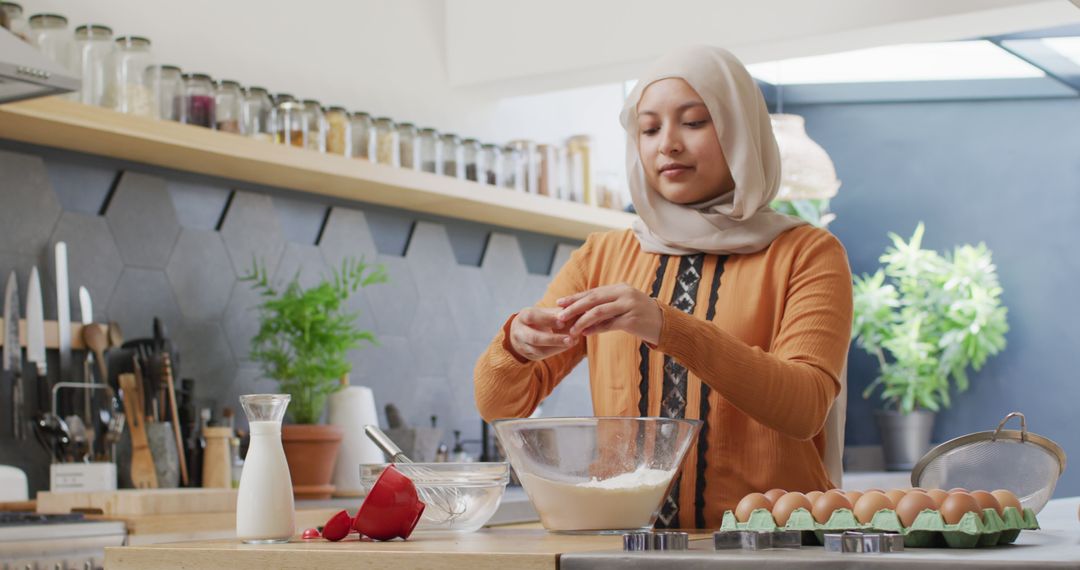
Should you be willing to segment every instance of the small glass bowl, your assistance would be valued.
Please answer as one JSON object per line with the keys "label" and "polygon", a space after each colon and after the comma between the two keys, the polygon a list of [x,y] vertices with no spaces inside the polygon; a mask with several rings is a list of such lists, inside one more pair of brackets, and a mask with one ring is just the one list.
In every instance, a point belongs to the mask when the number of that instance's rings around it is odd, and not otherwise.
{"label": "small glass bowl", "polygon": [[[427,506],[415,531],[472,532],[482,528],[497,510],[509,479],[509,464],[505,462],[473,462],[469,463],[394,463],[394,467],[413,481],[422,500]],[[366,494],[388,464],[361,464],[360,469],[360,481]]]}

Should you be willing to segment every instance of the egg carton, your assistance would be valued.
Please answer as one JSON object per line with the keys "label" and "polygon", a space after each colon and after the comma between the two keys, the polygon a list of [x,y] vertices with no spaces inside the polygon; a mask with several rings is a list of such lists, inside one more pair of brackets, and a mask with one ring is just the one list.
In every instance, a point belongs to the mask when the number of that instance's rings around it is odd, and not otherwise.
{"label": "egg carton", "polygon": [[719,532],[794,530],[802,531],[803,545],[823,545],[825,534],[849,531],[863,531],[900,533],[903,537],[904,546],[914,548],[933,548],[938,547],[961,548],[987,547],[1015,542],[1022,530],[1035,530],[1039,528],[1034,511],[1027,509],[1020,511],[1014,507],[1005,507],[1002,517],[993,509],[985,509],[981,516],[973,512],[966,513],[957,524],[946,524],[939,511],[928,509],[921,512],[909,527],[905,528],[894,510],[884,509],[876,513],[869,524],[860,523],[849,508],[836,509],[826,523],[817,523],[809,511],[803,508],[794,509],[785,525],[777,525],[770,511],[762,508],[754,510],[746,523],[738,523],[732,511],[725,512]]}

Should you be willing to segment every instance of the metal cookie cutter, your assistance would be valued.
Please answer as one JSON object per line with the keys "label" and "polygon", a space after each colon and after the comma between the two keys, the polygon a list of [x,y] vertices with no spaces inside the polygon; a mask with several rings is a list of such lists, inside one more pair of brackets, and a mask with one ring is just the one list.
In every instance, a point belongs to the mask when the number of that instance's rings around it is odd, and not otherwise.
{"label": "metal cookie cutter", "polygon": [[685,532],[673,531],[640,531],[623,534],[623,551],[684,551],[689,549],[689,534]]}
{"label": "metal cookie cutter", "polygon": [[714,550],[744,549],[749,550],[782,549],[801,548],[801,531],[794,530],[761,531],[745,530],[739,531],[719,531],[714,533]]}
{"label": "metal cookie cutter", "polygon": [[892,533],[866,533],[854,531],[846,531],[842,533],[828,533],[824,535],[826,551],[840,553],[866,553],[899,552],[904,551],[902,535]]}

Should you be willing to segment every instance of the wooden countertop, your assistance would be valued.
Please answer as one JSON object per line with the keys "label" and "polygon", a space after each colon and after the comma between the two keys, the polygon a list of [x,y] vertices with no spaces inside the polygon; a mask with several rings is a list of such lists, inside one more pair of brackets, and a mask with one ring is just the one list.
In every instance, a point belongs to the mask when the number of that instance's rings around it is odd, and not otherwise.
{"label": "wooden countertop", "polygon": [[182,567],[189,570],[227,568],[231,570],[262,570],[266,568],[318,568],[322,570],[392,569],[397,570],[466,568],[470,570],[555,570],[561,555],[567,553],[611,550],[621,548],[621,536],[557,535],[536,528],[502,527],[458,535],[417,533],[408,541],[374,542],[357,540],[354,535],[345,541],[335,543],[322,540],[304,541],[296,539],[285,545],[245,545],[236,540],[227,540],[106,548],[106,567],[110,570],[150,570]]}

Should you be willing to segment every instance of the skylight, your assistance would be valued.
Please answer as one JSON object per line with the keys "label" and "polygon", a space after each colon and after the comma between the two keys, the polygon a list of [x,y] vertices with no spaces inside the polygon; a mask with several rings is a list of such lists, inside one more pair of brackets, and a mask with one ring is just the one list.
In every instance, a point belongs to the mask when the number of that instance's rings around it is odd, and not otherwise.
{"label": "skylight", "polygon": [[[1027,78],[1045,77],[1045,72],[985,40],[970,41],[896,45],[749,65],[748,69],[755,78],[774,84],[805,84],[916,81]],[[1080,58],[1080,43],[1073,43],[1074,54]]]}
{"label": "skylight", "polygon": [[1059,53],[1076,64],[1080,66],[1080,37],[1051,37],[1041,39],[1042,43],[1051,49]]}

